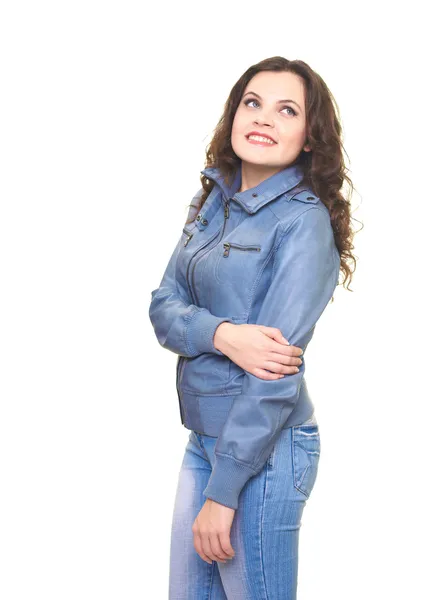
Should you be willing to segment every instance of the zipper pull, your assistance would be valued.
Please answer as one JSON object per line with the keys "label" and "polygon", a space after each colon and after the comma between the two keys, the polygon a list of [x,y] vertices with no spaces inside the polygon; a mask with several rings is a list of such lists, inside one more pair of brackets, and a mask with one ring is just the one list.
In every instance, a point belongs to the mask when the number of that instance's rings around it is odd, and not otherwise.
{"label": "zipper pull", "polygon": [[194,234],[190,232],[185,228],[184,227],[183,231],[187,236],[187,238],[184,243],[184,246],[185,248],[193,236]]}
{"label": "zipper pull", "polygon": [[230,214],[229,202],[225,202],[224,211],[224,215],[225,219],[228,219]]}
{"label": "zipper pull", "polygon": [[223,256],[225,257],[229,256],[230,247],[230,243],[223,243],[224,249],[224,251]]}

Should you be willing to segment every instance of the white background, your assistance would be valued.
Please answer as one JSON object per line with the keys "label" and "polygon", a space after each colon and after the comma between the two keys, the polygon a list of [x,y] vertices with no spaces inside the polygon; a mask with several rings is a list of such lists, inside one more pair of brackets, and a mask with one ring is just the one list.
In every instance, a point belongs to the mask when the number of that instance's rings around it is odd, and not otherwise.
{"label": "white background", "polygon": [[340,106],[349,173],[354,182],[353,215],[365,228],[354,237],[358,265],[350,292],[340,287],[321,319],[307,353],[308,380],[321,430],[322,457],[315,489],[305,509],[301,531],[298,600],[369,600],[431,597],[432,497],[426,493],[431,475],[431,258],[432,205],[431,160],[430,29],[420,3],[297,3],[277,2],[159,3],[155,6],[133,1],[15,2],[2,2],[0,12],[0,359],[0,595],[3,600],[110,600],[167,598],[171,516],[178,473],[189,432],[181,426],[175,382],[176,355],[159,347],[148,316],[151,290],[157,287],[187,214],[187,205],[199,187],[205,152],[232,85],[249,66],[274,54],[305,61],[324,78]]}

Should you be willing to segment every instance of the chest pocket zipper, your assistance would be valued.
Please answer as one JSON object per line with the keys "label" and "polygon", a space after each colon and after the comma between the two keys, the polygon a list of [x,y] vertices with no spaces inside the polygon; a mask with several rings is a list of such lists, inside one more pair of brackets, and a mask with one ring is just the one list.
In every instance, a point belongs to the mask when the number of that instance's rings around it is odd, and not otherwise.
{"label": "chest pocket zipper", "polygon": [[188,246],[187,245],[193,236],[194,234],[190,232],[187,228],[183,228],[183,234],[184,232],[187,236],[187,238],[184,243],[184,246]]}
{"label": "chest pocket zipper", "polygon": [[223,244],[224,248],[223,258],[224,257],[228,257],[231,248],[246,251],[261,251],[261,246],[249,246],[233,243],[231,243],[227,242]]}

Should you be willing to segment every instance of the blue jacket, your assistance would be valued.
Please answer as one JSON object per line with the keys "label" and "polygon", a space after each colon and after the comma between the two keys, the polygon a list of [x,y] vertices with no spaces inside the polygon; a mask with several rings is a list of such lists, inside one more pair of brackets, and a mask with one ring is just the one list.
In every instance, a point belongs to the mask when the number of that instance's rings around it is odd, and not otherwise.
{"label": "blue jacket", "polygon": [[[311,190],[302,185],[303,174],[300,165],[291,165],[252,188],[240,193],[241,172],[239,167],[232,185],[226,185],[218,168],[206,168],[201,173],[216,183],[194,222],[185,225],[158,288],[152,291],[149,315],[159,344],[178,355],[176,380],[182,424],[188,429],[218,438],[215,448],[215,464],[203,495],[234,509],[238,509],[238,497],[246,482],[260,471],[267,460],[282,429],[302,423],[312,415],[314,408],[304,379],[305,355],[297,373],[275,380],[264,380],[245,371],[214,347],[213,336],[219,324],[225,321],[237,324],[252,323],[279,328],[289,342],[305,350],[313,335],[316,323],[332,297],[338,282],[340,260],[327,207]],[[203,193],[201,188],[191,201],[193,205]],[[191,207],[186,222],[195,213]]]}

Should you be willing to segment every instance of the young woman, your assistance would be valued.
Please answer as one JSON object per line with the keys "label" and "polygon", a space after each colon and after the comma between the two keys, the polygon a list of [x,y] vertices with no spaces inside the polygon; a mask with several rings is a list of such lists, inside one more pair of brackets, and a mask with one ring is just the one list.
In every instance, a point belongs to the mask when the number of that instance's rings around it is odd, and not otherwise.
{"label": "young woman", "polygon": [[176,376],[181,422],[190,432],[179,476],[172,523],[169,599],[296,599],[299,531],[302,513],[315,483],[320,453],[320,433],[304,377],[305,363],[303,356],[318,320],[334,294],[341,270],[350,284],[352,273],[348,260],[354,261],[349,198],[341,193],[344,180],[354,189],[343,162],[341,131],[334,99],[321,77],[302,61],[273,57],[250,67],[232,88],[206,154],[206,167],[201,173],[201,187],[193,199],[183,230],[158,288],[153,291],[149,313],[159,344],[178,355]]}

